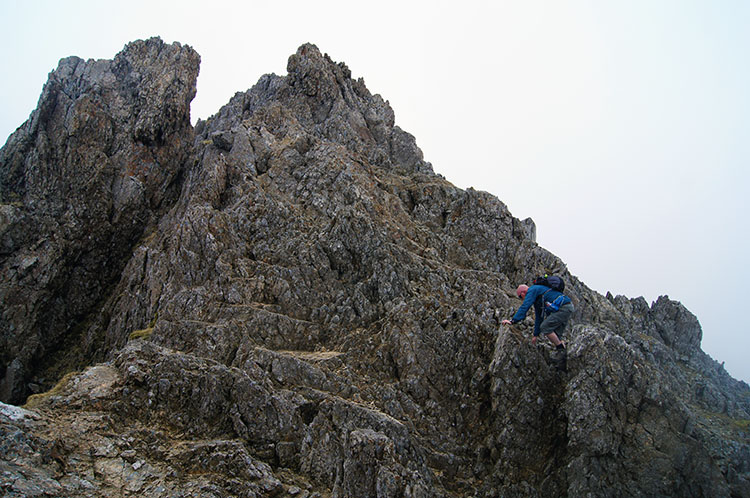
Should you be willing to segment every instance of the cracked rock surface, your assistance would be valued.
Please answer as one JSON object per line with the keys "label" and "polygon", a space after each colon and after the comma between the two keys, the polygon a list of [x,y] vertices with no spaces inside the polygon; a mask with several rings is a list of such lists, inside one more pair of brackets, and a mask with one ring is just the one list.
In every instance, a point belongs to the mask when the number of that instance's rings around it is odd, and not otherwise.
{"label": "cracked rock surface", "polygon": [[[289,58],[286,76],[268,75],[193,129],[188,118],[200,57],[189,47],[153,39],[129,44],[111,61],[62,60],[44,89],[39,106],[0,151],[0,375],[0,432],[0,486],[6,496],[286,496],[315,497],[592,496],[750,496],[750,390],[700,349],[702,332],[696,316],[665,295],[650,305],[643,299],[597,294],[571,274],[561,260],[536,244],[534,221],[515,219],[501,201],[486,192],[459,189],[434,172],[411,135],[398,127],[390,104],[309,43]],[[556,370],[556,352],[544,344],[531,346],[529,321],[512,330],[499,324],[518,306],[514,287],[546,271],[562,275],[577,310],[564,338],[568,343],[567,373]]]}

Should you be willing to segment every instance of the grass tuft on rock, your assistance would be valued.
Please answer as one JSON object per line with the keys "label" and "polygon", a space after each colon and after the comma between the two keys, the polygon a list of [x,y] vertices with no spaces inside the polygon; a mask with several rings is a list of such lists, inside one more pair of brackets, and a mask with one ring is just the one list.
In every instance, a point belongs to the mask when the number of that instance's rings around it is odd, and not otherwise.
{"label": "grass tuft on rock", "polygon": [[136,330],[129,335],[129,340],[142,339],[149,339],[152,334],[154,330],[153,326],[144,329]]}
{"label": "grass tuft on rock", "polygon": [[53,388],[48,391],[42,393],[34,394],[28,397],[25,404],[23,406],[24,409],[34,409],[40,406],[48,399],[52,396],[58,395],[62,393],[65,387],[72,378],[81,372],[73,371],[64,375]]}

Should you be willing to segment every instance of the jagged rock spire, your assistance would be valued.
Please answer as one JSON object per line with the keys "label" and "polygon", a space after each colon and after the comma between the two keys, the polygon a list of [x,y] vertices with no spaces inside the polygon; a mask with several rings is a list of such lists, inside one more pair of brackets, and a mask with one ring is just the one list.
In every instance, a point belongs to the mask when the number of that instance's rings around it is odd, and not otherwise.
{"label": "jagged rock spire", "polygon": [[188,108],[195,94],[200,56],[188,46],[166,44],[155,38],[128,44],[113,60],[83,60],[76,57],[63,58],[44,86],[37,108],[0,151],[0,197],[3,211],[0,239],[0,300],[3,304],[0,326],[0,400],[20,403],[40,383],[53,381],[60,369],[71,368],[94,352],[70,350],[81,343],[81,324],[96,317],[96,306],[119,278],[133,245],[174,199],[179,187],[176,182],[187,158],[194,138]]}

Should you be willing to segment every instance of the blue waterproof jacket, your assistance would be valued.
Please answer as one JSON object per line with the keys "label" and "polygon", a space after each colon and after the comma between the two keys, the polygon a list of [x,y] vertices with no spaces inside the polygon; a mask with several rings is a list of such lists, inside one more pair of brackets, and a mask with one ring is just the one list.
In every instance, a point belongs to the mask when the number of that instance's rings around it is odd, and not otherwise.
{"label": "blue waterproof jacket", "polygon": [[540,335],[540,326],[544,318],[544,312],[548,307],[548,303],[552,303],[562,296],[562,298],[556,303],[559,306],[572,302],[569,298],[560,292],[543,285],[531,285],[528,290],[522,304],[513,316],[510,322],[515,323],[522,321],[525,317],[532,305],[534,305],[535,311],[535,317],[534,336]]}

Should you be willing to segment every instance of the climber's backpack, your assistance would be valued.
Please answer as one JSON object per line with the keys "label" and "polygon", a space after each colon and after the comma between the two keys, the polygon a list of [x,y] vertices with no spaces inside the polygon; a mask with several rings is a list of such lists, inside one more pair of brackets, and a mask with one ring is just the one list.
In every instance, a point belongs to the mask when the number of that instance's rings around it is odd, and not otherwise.
{"label": "climber's backpack", "polygon": [[563,292],[565,286],[564,282],[561,277],[552,275],[553,276],[543,275],[545,276],[537,277],[533,282],[534,285],[543,285],[548,287],[554,290],[559,292]]}
{"label": "climber's backpack", "polygon": [[[550,288],[551,289],[563,293],[565,285],[561,277],[545,275],[544,276],[536,278],[533,283],[535,285],[542,285]],[[559,310],[562,305],[572,302],[566,295],[560,295],[553,301],[546,303],[545,312],[551,313]]]}

